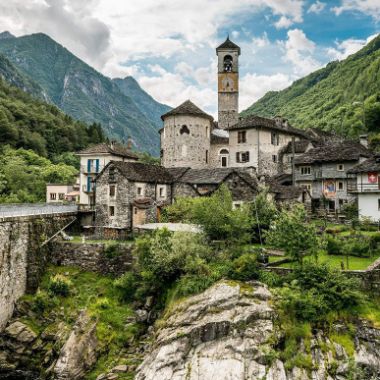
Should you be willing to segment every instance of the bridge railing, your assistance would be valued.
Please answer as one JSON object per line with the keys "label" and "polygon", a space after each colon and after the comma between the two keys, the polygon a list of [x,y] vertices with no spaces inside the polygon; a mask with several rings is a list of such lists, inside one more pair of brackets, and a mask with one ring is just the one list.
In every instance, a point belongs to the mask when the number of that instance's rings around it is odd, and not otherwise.
{"label": "bridge railing", "polygon": [[57,204],[35,203],[37,204],[0,204],[0,218],[13,217],[31,216],[36,215],[49,215],[56,214],[73,213],[77,211],[78,207],[77,205]]}

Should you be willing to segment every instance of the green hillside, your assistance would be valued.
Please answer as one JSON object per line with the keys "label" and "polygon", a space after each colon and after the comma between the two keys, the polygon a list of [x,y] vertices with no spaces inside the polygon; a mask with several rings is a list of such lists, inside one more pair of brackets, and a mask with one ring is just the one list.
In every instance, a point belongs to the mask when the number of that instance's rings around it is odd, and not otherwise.
{"label": "green hillside", "polygon": [[0,78],[0,203],[9,202],[37,202],[45,200],[45,186],[47,182],[73,182],[78,172],[79,160],[73,153],[89,145],[104,141],[103,133],[99,124],[88,125],[77,121],[66,115],[55,106],[36,99],[15,87],[10,85]]}
{"label": "green hillside", "polygon": [[146,101],[147,97],[140,87],[136,88],[130,94],[126,91],[120,89],[117,83],[104,76],[79,59],[66,49],[44,34],[40,33],[21,37],[0,38],[0,51],[25,75],[33,79],[43,90],[49,100],[62,110],[76,119],[91,123],[96,122],[101,124],[108,137],[124,140],[131,136],[137,150],[158,154],[159,146],[159,136],[157,132],[161,125],[158,114],[153,112],[161,112],[160,107],[156,107],[157,103],[150,97],[152,104],[152,114],[140,111],[144,106],[138,104],[139,99],[143,96]]}
{"label": "green hillside", "polygon": [[[293,125],[302,128],[315,127],[336,132],[346,136],[355,137],[361,133],[370,132],[380,132],[380,34],[360,51],[339,62],[331,62],[325,67],[293,83],[290,87],[278,92],[269,92],[246,110],[242,112],[242,116],[253,114],[269,117],[280,115],[288,118]],[[363,111],[363,101],[365,113]]]}

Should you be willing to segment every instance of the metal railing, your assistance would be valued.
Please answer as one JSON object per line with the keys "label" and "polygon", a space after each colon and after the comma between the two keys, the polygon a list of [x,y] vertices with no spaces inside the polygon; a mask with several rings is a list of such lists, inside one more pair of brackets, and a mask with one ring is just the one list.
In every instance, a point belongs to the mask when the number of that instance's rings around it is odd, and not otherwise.
{"label": "metal railing", "polygon": [[347,186],[347,190],[348,192],[359,193],[380,193],[380,184],[376,183],[371,184],[367,183],[367,184],[354,183],[350,184],[350,182]]}
{"label": "metal railing", "polygon": [[0,218],[15,217],[20,217],[38,215],[51,215],[55,214],[76,213],[78,209],[78,205],[54,204],[37,203],[35,204],[0,204]]}

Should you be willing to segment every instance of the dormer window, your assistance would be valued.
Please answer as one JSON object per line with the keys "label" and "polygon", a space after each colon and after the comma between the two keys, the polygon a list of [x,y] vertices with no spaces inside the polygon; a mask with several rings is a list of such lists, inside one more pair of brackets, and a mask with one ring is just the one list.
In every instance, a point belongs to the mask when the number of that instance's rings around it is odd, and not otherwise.
{"label": "dormer window", "polygon": [[227,72],[232,72],[232,68],[233,60],[231,55],[226,55],[224,58],[224,71]]}
{"label": "dormer window", "polygon": [[180,128],[180,133],[181,135],[185,134],[189,135],[190,133],[189,129],[186,125],[182,125],[181,130]]}

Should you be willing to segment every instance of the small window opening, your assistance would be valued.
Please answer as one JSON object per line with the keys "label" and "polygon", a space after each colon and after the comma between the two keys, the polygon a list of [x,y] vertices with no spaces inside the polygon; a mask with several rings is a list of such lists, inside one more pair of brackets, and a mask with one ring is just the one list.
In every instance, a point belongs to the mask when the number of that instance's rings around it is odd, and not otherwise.
{"label": "small window opening", "polygon": [[188,134],[190,134],[189,128],[185,125],[182,125],[181,130],[180,128],[180,133],[181,135],[186,134],[190,135]]}

